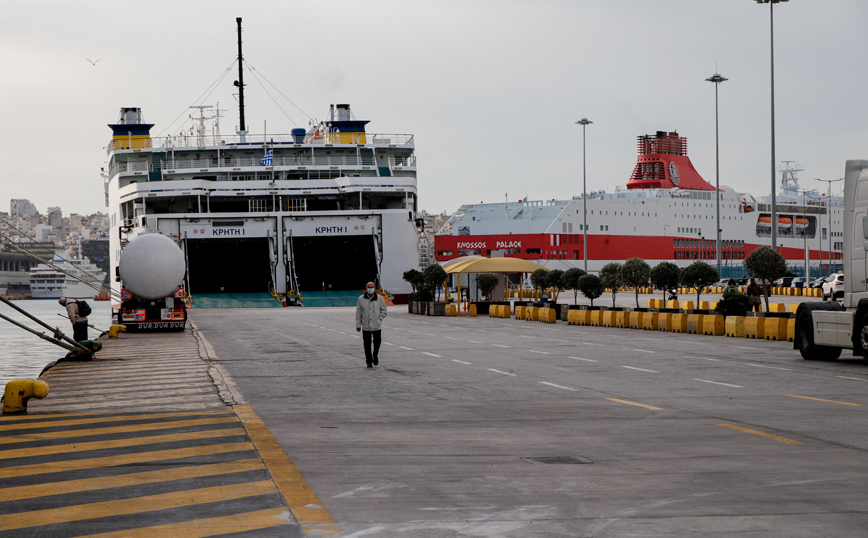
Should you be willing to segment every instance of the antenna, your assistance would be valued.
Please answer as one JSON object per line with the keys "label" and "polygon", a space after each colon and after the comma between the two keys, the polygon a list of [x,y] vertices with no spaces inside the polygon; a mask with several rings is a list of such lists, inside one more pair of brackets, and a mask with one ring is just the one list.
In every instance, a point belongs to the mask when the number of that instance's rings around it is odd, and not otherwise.
{"label": "antenna", "polygon": [[244,95],[243,90],[244,86],[243,79],[243,65],[242,42],[242,29],[241,27],[242,17],[236,17],[238,38],[238,59],[239,79],[234,84],[239,90],[239,103],[240,125],[238,133],[241,137],[242,142],[246,141],[246,131],[244,111]]}

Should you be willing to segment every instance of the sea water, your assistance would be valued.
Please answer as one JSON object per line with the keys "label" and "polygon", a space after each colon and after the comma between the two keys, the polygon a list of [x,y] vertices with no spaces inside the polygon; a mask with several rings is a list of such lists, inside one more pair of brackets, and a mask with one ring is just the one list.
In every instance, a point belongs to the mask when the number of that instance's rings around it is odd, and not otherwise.
{"label": "sea water", "polygon": [[[7,382],[14,379],[35,379],[47,364],[66,355],[67,350],[42,339],[4,319],[0,319],[0,392],[4,389]],[[71,338],[73,333],[71,323],[68,319],[60,317],[57,314],[67,315],[66,309],[58,303],[56,299],[14,301],[13,304],[52,327],[57,327],[66,335]],[[101,330],[88,329],[88,337],[95,340],[102,331],[107,331],[111,323],[111,301],[89,301],[93,313],[88,317],[89,323]],[[54,331],[50,331],[4,303],[0,303],[0,314],[39,332],[52,336]]]}

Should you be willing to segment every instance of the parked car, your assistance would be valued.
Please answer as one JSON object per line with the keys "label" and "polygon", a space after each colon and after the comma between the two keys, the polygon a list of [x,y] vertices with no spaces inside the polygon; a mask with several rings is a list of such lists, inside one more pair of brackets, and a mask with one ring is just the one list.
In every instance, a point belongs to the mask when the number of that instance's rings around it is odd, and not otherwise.
{"label": "parked car", "polygon": [[791,283],[795,277],[783,277],[774,281],[772,284],[773,287],[790,287]]}
{"label": "parked car", "polygon": [[844,273],[836,273],[827,278],[827,281],[822,286],[822,296],[824,302],[827,298],[836,299],[844,295]]}
{"label": "parked car", "polygon": [[808,281],[807,277],[794,277],[791,282],[790,287],[795,288],[803,288],[807,282]]}
{"label": "parked car", "polygon": [[821,277],[811,281],[808,286],[809,288],[813,289],[817,288],[821,288],[823,283],[825,283],[825,282],[828,277]]}

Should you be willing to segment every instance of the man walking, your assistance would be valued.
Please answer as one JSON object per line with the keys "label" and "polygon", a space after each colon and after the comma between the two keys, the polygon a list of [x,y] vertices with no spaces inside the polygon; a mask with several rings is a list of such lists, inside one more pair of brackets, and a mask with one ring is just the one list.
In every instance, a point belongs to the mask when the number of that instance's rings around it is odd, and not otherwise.
{"label": "man walking", "polygon": [[80,315],[78,302],[74,299],[64,297],[60,297],[58,301],[60,305],[64,306],[67,310],[69,319],[72,323],[73,331],[73,339],[79,343],[88,339],[88,328],[87,317]]}
{"label": "man walking", "polygon": [[[355,317],[356,325],[356,330],[362,332],[366,363],[368,368],[378,364],[378,353],[381,342],[381,322],[387,315],[387,307],[382,297],[377,294],[373,282],[368,282],[366,286],[366,293],[358,298]],[[373,353],[370,347],[373,339]]]}

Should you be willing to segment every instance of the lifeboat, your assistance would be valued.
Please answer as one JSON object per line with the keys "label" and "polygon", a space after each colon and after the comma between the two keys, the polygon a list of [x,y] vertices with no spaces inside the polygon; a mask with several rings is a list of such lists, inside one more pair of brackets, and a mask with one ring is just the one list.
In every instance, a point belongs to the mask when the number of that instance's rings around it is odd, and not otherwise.
{"label": "lifeboat", "polygon": [[808,226],[810,221],[806,218],[802,217],[797,217],[795,220],[794,227],[796,230],[801,231],[805,230]]}
{"label": "lifeboat", "polygon": [[93,298],[94,301],[106,301],[110,300],[110,297],[106,294],[104,292],[100,292],[98,295],[94,295]]}
{"label": "lifeboat", "polygon": [[[762,216],[758,218],[757,225],[758,228],[771,228],[771,223],[772,221],[770,216]],[[789,217],[778,217],[778,227],[791,227],[793,224],[793,219]],[[804,220],[806,226],[807,224],[807,219],[798,219],[800,220]]]}

